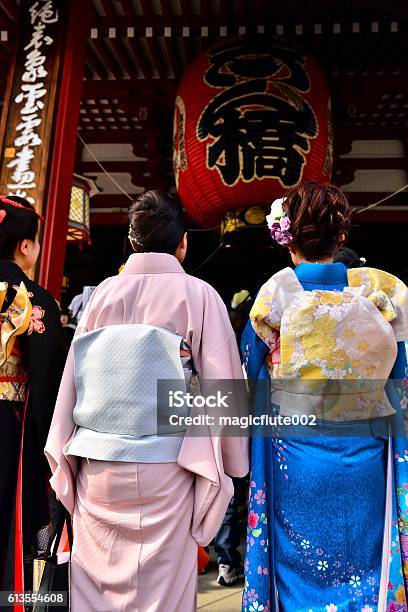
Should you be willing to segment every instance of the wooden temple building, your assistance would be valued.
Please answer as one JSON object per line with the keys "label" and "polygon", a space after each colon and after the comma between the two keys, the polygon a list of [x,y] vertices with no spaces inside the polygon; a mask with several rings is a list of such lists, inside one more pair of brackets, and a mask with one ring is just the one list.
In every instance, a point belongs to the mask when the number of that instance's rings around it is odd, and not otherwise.
{"label": "wooden temple building", "polygon": [[[126,211],[134,195],[151,188],[176,191],[173,163],[173,120],[178,86],[188,66],[212,45],[240,36],[259,42],[278,37],[300,46],[317,61],[326,76],[331,100],[332,122],[332,180],[346,190],[356,210],[385,199],[382,203],[357,215],[351,245],[371,264],[408,277],[408,96],[408,4],[401,0],[0,0],[0,94],[3,110],[0,132],[1,149],[0,189],[7,192],[15,155],[25,156],[26,170],[19,188],[32,190],[37,204],[45,214],[42,261],[38,273],[40,281],[59,298],[65,280],[64,298],[66,302],[85,285],[93,285],[116,272],[128,253]],[[265,240],[265,228],[239,232],[220,244],[220,230],[203,228],[192,220],[187,268],[215,284],[224,294],[248,286],[254,288],[286,260],[284,255]],[[16,100],[22,97],[33,106],[27,111],[35,128],[37,115],[44,114],[36,140],[30,131],[31,145],[40,140],[34,155],[28,152],[27,142],[16,139],[18,124]],[[77,216],[75,220],[72,185],[77,185]],[[42,60],[28,55],[33,50],[44,59],[44,72],[37,72]],[[35,82],[34,69],[43,79]],[[82,201],[83,191],[93,196]],[[86,218],[89,203],[90,221]]]}

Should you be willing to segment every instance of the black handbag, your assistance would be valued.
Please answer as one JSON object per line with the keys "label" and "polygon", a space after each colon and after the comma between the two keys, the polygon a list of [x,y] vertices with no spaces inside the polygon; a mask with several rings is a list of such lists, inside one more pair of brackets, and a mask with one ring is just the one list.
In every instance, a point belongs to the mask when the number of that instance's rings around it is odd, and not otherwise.
{"label": "black handbag", "polygon": [[[70,568],[73,537],[71,518],[68,512],[61,503],[57,520],[52,530],[47,548],[44,557],[44,567],[38,592],[36,594],[37,600],[34,605],[33,612],[69,612],[70,608]],[[65,524],[66,524],[70,549],[69,560],[63,563],[58,564],[58,559],[57,552]]]}

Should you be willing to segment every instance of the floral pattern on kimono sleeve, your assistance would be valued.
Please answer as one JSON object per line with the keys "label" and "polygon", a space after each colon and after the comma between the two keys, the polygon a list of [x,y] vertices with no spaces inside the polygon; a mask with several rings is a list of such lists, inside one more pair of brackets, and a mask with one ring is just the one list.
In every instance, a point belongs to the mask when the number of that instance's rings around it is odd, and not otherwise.
{"label": "floral pattern on kimono sleeve", "polygon": [[250,313],[250,319],[253,327],[258,336],[263,340],[270,350],[274,351],[278,344],[281,321],[284,312],[296,296],[304,291],[293,270],[289,268],[285,268],[273,276],[261,288],[255,301]]}
{"label": "floral pattern on kimono sleeve", "polygon": [[256,380],[260,377],[263,378],[268,378],[268,373],[264,364],[268,351],[266,344],[259,338],[252,326],[250,319],[248,321],[241,338],[241,352],[243,364],[248,378]]}
{"label": "floral pattern on kimono sleeve", "polygon": [[273,277],[261,288],[250,312],[250,318],[253,328],[257,334],[265,343],[269,349],[275,349],[279,335],[280,323],[283,314],[281,306],[279,302],[279,289]]}

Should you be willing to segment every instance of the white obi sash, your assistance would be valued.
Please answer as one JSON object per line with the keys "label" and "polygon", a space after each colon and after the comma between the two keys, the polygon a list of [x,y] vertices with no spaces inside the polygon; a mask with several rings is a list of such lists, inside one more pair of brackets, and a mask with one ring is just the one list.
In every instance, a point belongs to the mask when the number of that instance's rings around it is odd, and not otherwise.
{"label": "white obi sash", "polygon": [[129,324],[108,326],[80,335],[74,339],[75,382],[77,398],[73,416],[77,428],[65,454],[101,460],[151,463],[176,462],[182,444],[184,432],[182,428],[176,433],[173,426],[171,435],[158,428],[158,409],[163,414],[168,408],[167,396],[157,392],[161,381],[169,381],[179,389],[186,390],[186,383],[191,375],[191,369],[181,357],[183,338],[167,330],[144,324]]}

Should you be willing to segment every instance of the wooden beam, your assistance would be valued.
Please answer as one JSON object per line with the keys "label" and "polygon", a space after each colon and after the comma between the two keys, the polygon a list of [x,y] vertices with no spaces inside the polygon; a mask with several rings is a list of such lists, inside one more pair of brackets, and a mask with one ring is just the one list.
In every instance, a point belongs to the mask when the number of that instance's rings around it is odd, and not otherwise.
{"label": "wooden beam", "polygon": [[[189,0],[180,0],[181,8],[181,13],[182,17],[188,21],[190,24],[191,20],[191,13],[190,9]],[[227,0],[223,0],[224,2]]]}
{"label": "wooden beam", "polygon": [[160,78],[167,78],[167,73],[166,69],[165,64],[162,57],[161,52],[158,46],[156,38],[151,37],[147,35],[146,41],[155,67]]}
{"label": "wooden beam", "polygon": [[125,14],[125,18],[128,23],[133,22],[135,15],[131,0],[120,0],[123,10]]}
{"label": "wooden beam", "polygon": [[102,130],[82,131],[81,135],[87,144],[110,144],[114,143],[119,144],[131,144],[137,142],[144,143],[144,136],[142,130],[108,130]]}
{"label": "wooden beam", "polygon": [[171,23],[173,16],[173,14],[171,8],[171,3],[167,0],[160,0],[160,3],[163,15],[163,21],[166,23]]}
{"label": "wooden beam", "polygon": [[94,77],[92,68],[90,66],[88,62],[86,62],[84,68],[84,77],[88,80],[93,80]]}
{"label": "wooden beam", "polygon": [[154,96],[163,96],[170,99],[170,106],[177,93],[177,83],[171,80],[151,79],[127,79],[117,80],[107,79],[103,81],[93,81],[83,84],[83,91],[82,98],[110,98],[127,99],[132,97],[138,99],[149,100]]}
{"label": "wooden beam", "polygon": [[0,3],[0,8],[6,16],[7,19],[9,23],[13,21],[17,21],[19,17],[19,11],[18,7],[14,1],[12,0],[2,0]]}
{"label": "wooden beam", "polygon": [[363,213],[353,216],[352,221],[354,226],[358,224],[364,224],[368,223],[379,224],[408,224],[408,210],[403,210],[399,211],[393,210],[383,210],[379,207],[378,209],[372,209]]}
{"label": "wooden beam", "polygon": [[[142,178],[144,172],[149,172],[151,165],[154,161],[147,160],[143,161],[137,159],[130,161],[102,161],[103,165],[108,172],[113,173],[129,173]],[[93,161],[81,161],[81,173],[100,173],[101,170],[97,163]]]}
{"label": "wooden beam", "polygon": [[83,82],[83,88],[82,99],[84,100],[88,99],[109,98],[116,97],[114,98],[129,97],[134,86],[132,80],[117,80],[113,81],[108,79],[98,80],[90,82]]}
{"label": "wooden beam", "polygon": [[[8,30],[12,27],[12,23],[6,14],[2,13],[0,13],[0,27],[3,31],[4,30],[10,31]],[[1,4],[0,2],[0,6],[1,8]]]}
{"label": "wooden beam", "polygon": [[101,79],[108,79],[108,72],[105,65],[101,61],[97,55],[92,45],[92,41],[88,40],[87,42],[86,57],[92,68]]}
{"label": "wooden beam", "polygon": [[55,111],[52,152],[48,182],[48,193],[39,282],[59,300],[63,275],[70,200],[77,139],[77,131],[85,57],[85,33],[89,25],[88,18],[90,4],[79,0],[70,0],[69,11],[64,25],[66,29],[65,43],[61,56],[58,104]]}
{"label": "wooden beam", "polygon": [[334,142],[336,142],[337,138],[351,138],[351,140],[379,140],[386,139],[384,140],[394,139],[401,140],[401,128],[395,126],[391,127],[379,126],[350,126],[338,125],[334,124]]}
{"label": "wooden beam", "polygon": [[[97,123],[99,123],[100,122],[95,122],[94,118],[94,114],[89,111],[87,108],[88,112],[87,111],[86,115],[80,112],[79,123],[81,125],[82,131],[82,137],[84,133],[87,134],[89,130],[88,126],[92,126],[94,128],[93,132],[94,131],[98,129]],[[84,117],[85,118],[89,119],[89,121],[84,121]],[[88,139],[84,138],[85,142]]]}
{"label": "wooden beam", "polygon": [[122,208],[127,210],[129,208],[130,202],[129,198],[123,194],[95,194],[90,200],[91,212],[93,208]]}
{"label": "wooden beam", "polygon": [[200,0],[200,15],[203,22],[203,25],[206,25],[208,22],[208,0]]}
{"label": "wooden beam", "polygon": [[131,79],[138,79],[137,69],[132,60],[129,56],[122,39],[114,38],[109,39],[112,46],[118,56],[121,63]]}
{"label": "wooden beam", "polygon": [[94,45],[102,59],[102,60],[109,70],[117,79],[123,79],[122,71],[122,67],[117,63],[116,59],[110,51],[107,46],[106,39],[103,40],[98,37],[98,38],[91,39]]}
{"label": "wooden beam", "polygon": [[372,158],[340,158],[338,161],[338,165],[337,169],[342,170],[342,168],[346,169],[350,167],[355,170],[407,170],[407,164],[405,158]]}
{"label": "wooden beam", "polygon": [[[356,207],[367,206],[389,195],[389,191],[385,192],[347,192],[346,194],[348,198],[351,205]],[[398,194],[391,198],[383,204],[388,206],[407,205],[408,203],[408,192]],[[382,207],[380,205],[378,208]]]}
{"label": "wooden beam", "polygon": [[404,18],[408,18],[408,11],[405,2],[391,2],[388,0],[370,0],[371,5],[393,15],[399,16]]}
{"label": "wooden beam", "polygon": [[337,88],[337,91],[352,91],[360,93],[370,92],[381,93],[405,93],[408,89],[408,75],[372,75],[350,74],[348,75],[330,75],[331,84]]}
{"label": "wooden beam", "polygon": [[113,4],[111,0],[99,0],[101,4],[106,16],[112,24],[113,23],[115,22],[118,16],[117,15],[114,11],[112,7]]}
{"label": "wooden beam", "polygon": [[[135,56],[138,65],[143,75],[146,79],[150,79],[153,75],[152,70],[139,44],[137,39],[133,37],[126,38]],[[145,34],[145,30],[144,32],[143,36]]]}
{"label": "wooden beam", "polygon": [[154,17],[151,6],[151,0],[140,0],[141,8],[142,6],[143,16],[143,20],[148,26],[154,19]]}
{"label": "wooden beam", "polygon": [[[107,225],[111,226],[116,225],[122,225],[124,226],[129,223],[127,213],[125,212],[118,212],[98,213],[94,213],[91,208],[91,225]],[[128,200],[128,201],[130,205],[130,200]]]}
{"label": "wooden beam", "polygon": [[[5,75],[6,76],[8,72],[8,69],[12,63],[13,57],[13,56],[7,49],[4,45],[0,44],[0,61],[1,61],[3,65],[2,67],[2,71]],[[4,70],[3,68],[4,65]]]}
{"label": "wooden beam", "polygon": [[172,70],[176,79],[179,79],[182,73],[182,69],[180,61],[177,56],[177,52],[175,44],[174,37],[172,36],[165,36],[164,39],[169,60],[169,63]]}

